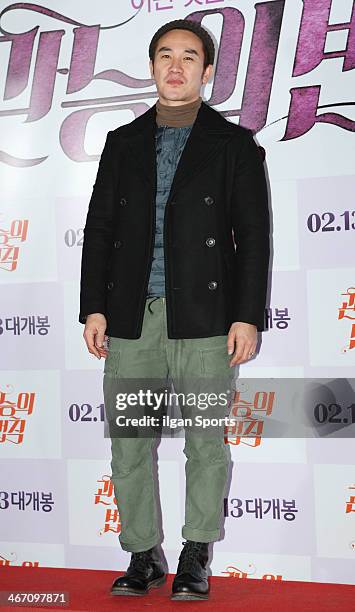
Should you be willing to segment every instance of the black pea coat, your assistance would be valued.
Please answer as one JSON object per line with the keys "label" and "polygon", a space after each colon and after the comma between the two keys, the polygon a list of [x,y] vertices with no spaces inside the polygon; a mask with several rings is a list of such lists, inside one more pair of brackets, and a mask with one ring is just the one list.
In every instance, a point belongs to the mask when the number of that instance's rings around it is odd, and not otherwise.
{"label": "black pea coat", "polygon": [[[228,334],[231,324],[240,321],[254,324],[263,332],[269,261],[269,213],[266,181],[262,159],[250,130],[229,121],[206,103],[202,102],[177,168],[166,204],[164,222],[165,285],[168,337],[173,339],[205,337]],[[107,321],[106,335],[137,340],[141,335],[146,295],[153,254],[155,230],[156,166],[155,140],[156,108],[154,104],[149,110],[130,123],[108,132],[87,213],[82,253],[79,321],[84,324],[89,313],[103,313]]]}

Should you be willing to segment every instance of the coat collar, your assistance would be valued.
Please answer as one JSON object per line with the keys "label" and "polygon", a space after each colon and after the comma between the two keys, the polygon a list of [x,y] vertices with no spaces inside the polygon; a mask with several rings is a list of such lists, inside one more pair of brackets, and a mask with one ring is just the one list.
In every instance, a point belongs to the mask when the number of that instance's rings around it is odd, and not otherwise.
{"label": "coat collar", "polygon": [[[235,126],[207,104],[202,101],[190,134],[180,158],[173,180],[169,196],[170,197],[190,179],[196,175],[217,153],[222,146],[235,135]],[[155,190],[156,186],[156,160],[155,143],[156,121],[156,105],[153,105],[150,109],[132,122],[120,128],[120,134],[128,139],[126,151],[142,173],[142,175]]]}

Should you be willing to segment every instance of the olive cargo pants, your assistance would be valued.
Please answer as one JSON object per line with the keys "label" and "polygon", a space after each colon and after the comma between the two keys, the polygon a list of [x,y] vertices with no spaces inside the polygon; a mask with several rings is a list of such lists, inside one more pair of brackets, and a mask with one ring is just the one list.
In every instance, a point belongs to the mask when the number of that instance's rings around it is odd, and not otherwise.
{"label": "olive cargo pants", "polygon": [[[112,419],[118,383],[122,379],[133,378],[172,379],[175,389],[175,380],[182,380],[186,377],[210,378],[221,377],[230,389],[233,379],[233,368],[228,367],[231,359],[227,352],[227,335],[194,339],[168,339],[165,297],[146,299],[141,338],[134,340],[110,337],[107,357],[105,361],[103,385],[105,407],[107,420]],[[157,507],[153,477],[152,448],[156,438],[152,436],[142,437],[112,437],[110,428],[112,461],[112,478],[121,524],[119,539],[122,550],[136,552],[151,548],[159,542]],[[229,446],[225,444],[222,427],[218,434],[210,437],[191,435],[185,429],[185,444],[183,452],[187,458],[185,465],[186,485],[185,508],[185,523],[182,529],[182,538],[204,542],[212,542],[219,539],[221,514],[231,454]],[[229,407],[219,406],[221,418],[229,414]],[[184,418],[184,406],[180,410]]]}

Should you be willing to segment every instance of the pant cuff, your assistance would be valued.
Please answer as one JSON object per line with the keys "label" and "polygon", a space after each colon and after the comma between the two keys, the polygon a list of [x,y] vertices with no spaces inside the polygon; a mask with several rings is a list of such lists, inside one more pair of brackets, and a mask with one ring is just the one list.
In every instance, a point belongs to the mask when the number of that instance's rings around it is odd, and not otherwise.
{"label": "pant cuff", "polygon": [[139,552],[143,551],[148,550],[159,543],[158,538],[159,537],[150,538],[149,540],[141,541],[129,544],[130,543],[122,542],[119,536],[119,539],[122,550],[130,552]]}
{"label": "pant cuff", "polygon": [[185,526],[182,529],[182,537],[189,540],[203,542],[207,543],[212,542],[219,540],[220,534],[220,530],[218,529],[209,531],[190,528]]}

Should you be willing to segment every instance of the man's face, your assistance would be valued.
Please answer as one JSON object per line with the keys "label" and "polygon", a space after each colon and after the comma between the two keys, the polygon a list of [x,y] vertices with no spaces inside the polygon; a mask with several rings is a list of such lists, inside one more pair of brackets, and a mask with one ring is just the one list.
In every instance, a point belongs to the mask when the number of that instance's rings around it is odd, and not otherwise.
{"label": "man's face", "polygon": [[163,35],[158,41],[156,48],[154,62],[149,62],[151,76],[155,79],[160,101],[165,105],[176,106],[197,100],[200,95],[201,86],[207,82],[213,69],[212,65],[208,65],[204,71],[204,52],[202,42],[198,36],[188,30],[174,29]]}

